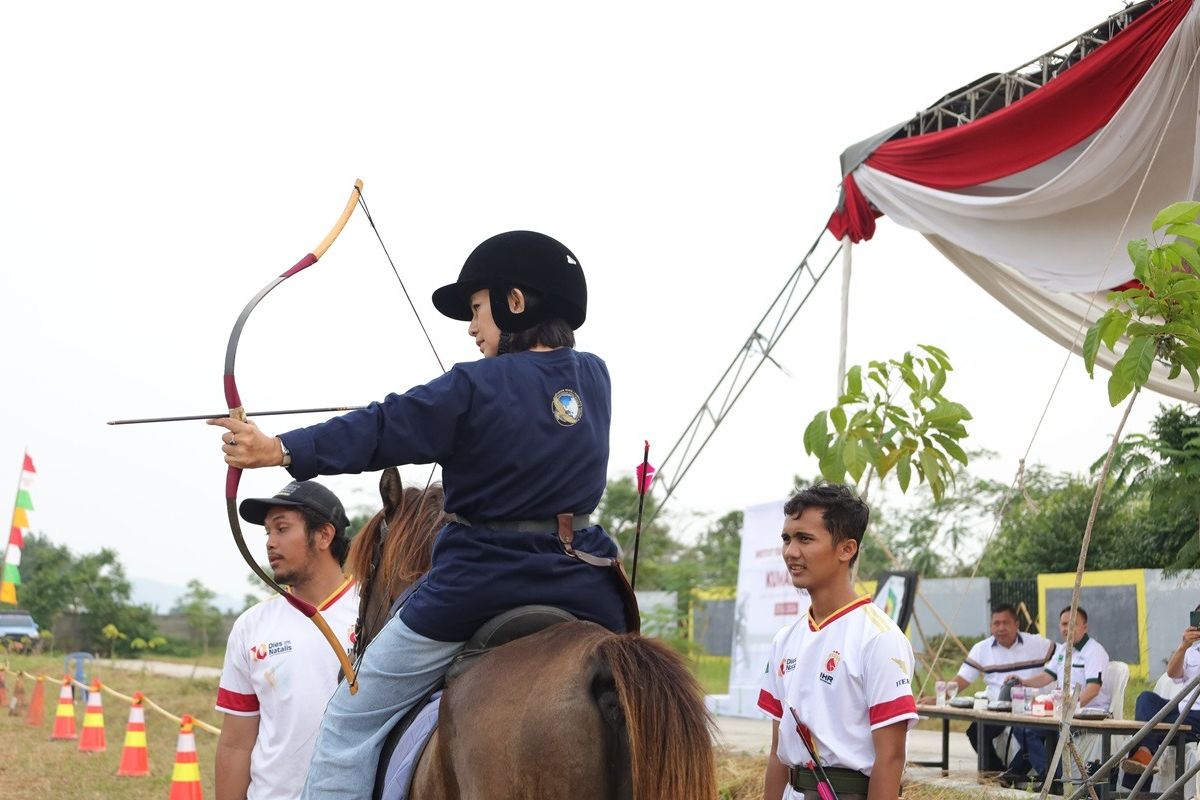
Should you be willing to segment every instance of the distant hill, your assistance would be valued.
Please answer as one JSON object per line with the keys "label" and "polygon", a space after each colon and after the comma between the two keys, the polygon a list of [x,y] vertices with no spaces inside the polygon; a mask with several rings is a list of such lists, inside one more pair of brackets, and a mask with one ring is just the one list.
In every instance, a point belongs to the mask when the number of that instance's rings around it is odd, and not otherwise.
{"label": "distant hill", "polygon": [[[132,589],[132,601],[137,605],[149,604],[158,614],[167,614],[179,598],[186,594],[186,588],[155,579],[132,577],[130,581]],[[224,612],[237,613],[243,609],[243,598],[219,594],[213,603]]]}

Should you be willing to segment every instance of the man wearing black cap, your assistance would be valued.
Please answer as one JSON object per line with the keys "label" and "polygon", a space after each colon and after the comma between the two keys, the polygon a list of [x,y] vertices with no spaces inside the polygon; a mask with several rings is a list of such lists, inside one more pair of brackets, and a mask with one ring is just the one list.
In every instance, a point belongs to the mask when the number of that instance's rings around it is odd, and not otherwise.
{"label": "man wearing black cap", "polygon": [[456,282],[438,289],[431,300],[440,313],[462,322],[484,358],[454,365],[445,375],[357,411],[276,437],[264,435],[254,423],[219,418],[226,464],[242,469],[282,465],[298,479],[436,462],[442,466],[445,510],[457,516],[439,532],[430,570],[367,648],[359,670],[359,691],[353,695],[344,684],[335,692],[321,726],[303,797],[366,800],[372,796],[374,769],[389,731],[441,678],[472,634],[490,618],[521,605],[551,605],[615,631],[637,630],[639,619],[611,537],[590,519],[606,487],[612,390],[606,364],[596,355],[575,350],[575,333],[587,313],[587,287],[579,260],[560,241],[533,231],[511,231],[486,239],[467,257]]}
{"label": "man wearing black cap", "polygon": [[[226,715],[216,751],[216,800],[250,800],[299,797],[324,708],[337,685],[339,665],[319,631],[300,612],[275,594],[242,613],[231,630],[215,708]],[[243,519],[266,528],[266,554],[276,581],[289,587],[295,595],[317,607],[349,651],[358,608],[357,587],[341,571],[350,545],[346,533],[348,520],[341,502],[329,489],[313,481],[291,482],[272,498],[243,500],[239,510]]]}

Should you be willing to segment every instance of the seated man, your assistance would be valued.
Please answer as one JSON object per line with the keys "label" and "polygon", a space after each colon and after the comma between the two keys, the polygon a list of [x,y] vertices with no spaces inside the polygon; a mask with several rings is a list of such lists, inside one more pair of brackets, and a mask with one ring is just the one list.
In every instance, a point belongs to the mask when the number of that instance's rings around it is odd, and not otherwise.
{"label": "seated man", "polygon": [[[1075,623],[1075,639],[1071,666],[1072,690],[1080,691],[1077,707],[1107,710],[1111,700],[1109,691],[1103,686],[1102,675],[1110,660],[1104,646],[1088,636],[1088,616],[1084,608],[1078,607]],[[1044,781],[1048,770],[1047,743],[1057,741],[1054,734],[1038,728],[1016,726],[1012,734],[1028,757],[1028,763],[1034,772],[1037,781]],[[1066,643],[1070,618],[1070,607],[1061,610],[1059,624],[1063,643],[1059,644],[1042,672],[1032,677],[1020,679],[1021,686],[1035,688],[1046,687],[1053,683],[1065,692],[1063,684]],[[1012,785],[1027,776],[1027,770],[1023,772],[1019,768],[1001,775],[1001,784]]]}
{"label": "seated man", "polygon": [[[1200,628],[1189,626],[1183,632],[1180,643],[1169,659],[1166,672],[1180,688],[1200,672]],[[1162,734],[1154,730],[1142,740],[1142,745],[1128,758],[1123,760],[1121,766],[1126,774],[1125,785],[1131,788],[1148,766],[1153,755],[1161,744]],[[1192,729],[1184,733],[1185,741],[1193,742],[1200,741],[1200,710],[1194,705],[1188,707],[1186,695],[1179,703],[1177,709],[1173,710],[1163,719],[1163,723],[1172,723],[1182,714],[1185,718],[1183,724],[1189,725]],[[1135,720],[1144,722],[1150,719],[1170,702],[1151,690],[1142,692],[1135,702]]]}
{"label": "seated man", "polygon": [[[1009,677],[1028,678],[1035,676],[1053,656],[1055,645],[1039,634],[1019,633],[1016,609],[1007,603],[993,607],[990,624],[991,636],[974,645],[954,679],[960,693],[981,676],[991,701],[999,699],[1002,687]],[[996,751],[992,741],[1003,731],[1003,726],[983,725],[983,751],[980,755],[981,768],[986,771],[1000,772],[1007,768],[1028,773],[1025,750],[1017,753],[1011,766]],[[970,724],[966,732],[972,747],[978,751],[979,722]]]}

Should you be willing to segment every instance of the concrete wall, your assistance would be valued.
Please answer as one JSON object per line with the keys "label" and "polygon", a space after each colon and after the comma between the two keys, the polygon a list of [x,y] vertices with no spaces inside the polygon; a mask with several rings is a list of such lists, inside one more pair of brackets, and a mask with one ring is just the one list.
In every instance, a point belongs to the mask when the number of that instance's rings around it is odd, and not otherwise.
{"label": "concrete wall", "polygon": [[945,579],[921,579],[914,607],[914,619],[907,632],[915,650],[922,650],[922,643],[918,629],[930,638],[943,634],[947,627],[957,636],[982,637],[989,635],[990,617],[990,581],[986,578],[949,578]]}
{"label": "concrete wall", "polygon": [[[1089,632],[1108,649],[1112,658],[1129,662],[1132,674],[1154,680],[1163,672],[1166,661],[1178,644],[1183,630],[1189,624],[1189,612],[1200,603],[1200,572],[1186,572],[1167,576],[1160,570],[1135,569],[1090,572],[1085,574],[1081,594],[1081,604],[1089,613]],[[1060,609],[1069,604],[1070,592],[1074,582],[1074,573],[1038,575],[1038,586],[1041,597],[1041,616],[1053,638],[1057,638],[1057,619]]]}
{"label": "concrete wall", "polygon": [[677,636],[682,634],[677,628],[678,618],[676,594],[672,592],[660,591],[637,591],[636,595],[642,622],[642,633],[647,636]]}
{"label": "concrete wall", "polygon": [[1164,671],[1166,661],[1179,644],[1183,630],[1189,623],[1189,613],[1200,604],[1200,573],[1192,572],[1180,573],[1167,578],[1161,570],[1145,570],[1146,626],[1149,676],[1153,679]]}
{"label": "concrete wall", "polygon": [[[78,614],[64,613],[59,616],[53,628],[54,637],[53,644],[55,651],[68,652],[88,649],[90,643],[84,642],[81,622]],[[160,635],[183,641],[191,641],[192,633],[185,617],[181,615],[157,615],[153,618]],[[222,620],[222,632],[210,639],[210,648],[222,649],[236,619],[236,615],[223,615]]]}
{"label": "concrete wall", "polygon": [[732,651],[733,631],[736,601],[733,599],[696,601],[693,608],[694,639],[708,655],[719,656],[730,656]]}

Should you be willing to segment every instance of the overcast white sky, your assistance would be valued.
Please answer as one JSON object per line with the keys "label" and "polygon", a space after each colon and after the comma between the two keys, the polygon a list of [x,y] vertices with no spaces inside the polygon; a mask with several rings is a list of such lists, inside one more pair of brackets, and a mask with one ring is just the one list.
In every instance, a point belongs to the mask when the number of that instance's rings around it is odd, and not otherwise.
{"label": "overcast white sky", "polygon": [[[578,344],[608,360],[614,382],[611,474],[632,470],[645,437],[662,458],[828,217],[836,198],[839,151],[986,72],[1011,69],[1120,9],[1110,0],[1011,0],[1005,3],[429,3],[7,4],[0,15],[0,93],[5,111],[1,189],[0,339],[7,352],[0,403],[0,468],[10,463],[14,482],[26,444],[39,467],[32,526],[79,551],[116,547],[130,574],[179,583],[200,576],[221,592],[241,595],[247,572],[226,529],[218,432],[200,423],[110,428],[108,418],[222,411],[221,364],[229,330],[247,299],[321,239],[360,176],[373,214],[445,361],[477,358],[463,324],[435,316],[428,294],[454,277],[472,246],[497,231],[527,227],[557,236],[577,253],[589,279],[591,306]],[[874,241],[856,249],[849,361],[892,357],[924,341],[944,347],[958,368],[945,392],[976,413],[971,444],[1000,452],[983,474],[1011,478],[1062,363],[1064,352],[998,305],[915,235],[884,220]],[[363,403],[433,378],[438,370],[364,217],[357,214],[324,260],[268,297],[245,329],[237,371],[243,399],[253,409]],[[794,377],[765,368],[682,486],[672,510],[720,513],[782,496],[794,474],[816,472],[800,443],[804,424],[833,400],[839,283],[832,277],[820,287],[775,354]],[[1083,470],[1102,451],[1119,416],[1074,358],[1031,457],[1056,469]],[[329,479],[348,504],[375,503],[377,475]],[[246,475],[241,496],[272,494],[289,479],[281,469]],[[1157,404],[1148,396],[1134,413],[1133,429],[1144,429]],[[271,433],[316,420],[264,421]],[[423,483],[429,469],[411,466],[404,476]]]}

